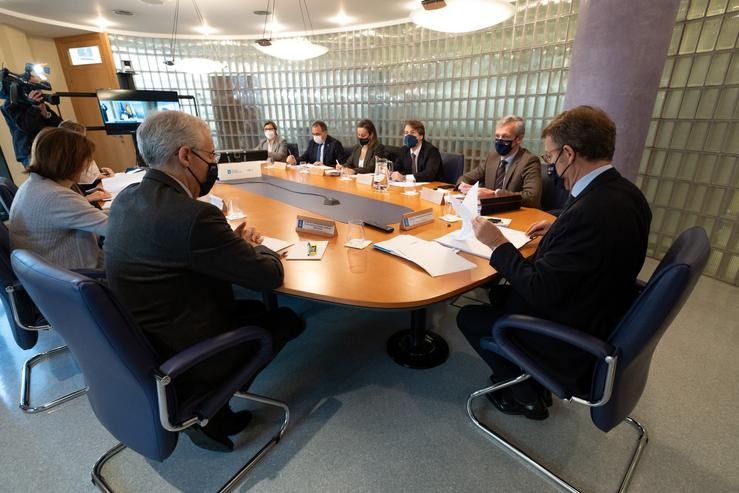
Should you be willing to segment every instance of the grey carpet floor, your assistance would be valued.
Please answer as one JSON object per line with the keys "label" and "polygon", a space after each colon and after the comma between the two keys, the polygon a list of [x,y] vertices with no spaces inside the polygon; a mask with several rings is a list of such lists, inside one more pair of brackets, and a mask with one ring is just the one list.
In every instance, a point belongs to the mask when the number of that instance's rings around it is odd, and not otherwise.
{"label": "grey carpet floor", "polygon": [[[549,482],[488,441],[468,420],[463,406],[469,393],[486,385],[489,371],[459,334],[454,321],[458,308],[447,303],[432,308],[431,324],[450,344],[451,354],[448,362],[431,370],[412,370],[398,366],[385,355],[385,342],[392,333],[408,325],[408,315],[401,312],[377,312],[283,298],[280,303],[292,306],[309,320],[305,334],[291,343],[258,378],[251,390],[289,402],[293,421],[284,439],[251,473],[237,491],[274,492],[422,492],[557,491]],[[735,356],[739,347],[739,288],[704,277],[657,349],[645,393],[633,414],[648,430],[650,440],[632,481],[632,492],[710,491],[739,492],[739,389]],[[21,363],[37,351],[62,343],[58,336],[44,333],[36,349],[24,352],[15,345],[3,316],[0,320],[0,491],[93,491],[88,472],[98,456],[115,444],[115,440],[97,421],[85,397],[43,414],[26,415],[18,407]],[[621,425],[606,435],[594,428],[584,407],[555,401],[549,420],[538,422],[500,414],[482,400],[478,408],[484,420],[587,492],[614,491],[636,438],[632,429]],[[237,438],[237,451],[228,455],[198,449],[183,435],[173,455],[163,463],[149,461],[128,450],[108,464],[103,472],[118,492],[214,491],[275,431],[279,414],[273,410],[234,398],[233,407],[255,410],[255,424]],[[65,356],[34,369],[33,401],[38,403],[82,385],[82,376],[70,357]],[[476,290],[456,303],[469,304],[484,293]],[[649,260],[642,279],[657,265]]]}

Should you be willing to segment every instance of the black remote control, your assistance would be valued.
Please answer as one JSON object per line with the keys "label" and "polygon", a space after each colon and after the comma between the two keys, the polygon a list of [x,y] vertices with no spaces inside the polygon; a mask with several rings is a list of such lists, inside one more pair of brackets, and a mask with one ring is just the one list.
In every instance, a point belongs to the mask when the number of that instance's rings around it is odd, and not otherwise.
{"label": "black remote control", "polygon": [[394,231],[394,227],[370,221],[364,220],[363,222],[366,226],[382,231],[386,233],[391,233]]}

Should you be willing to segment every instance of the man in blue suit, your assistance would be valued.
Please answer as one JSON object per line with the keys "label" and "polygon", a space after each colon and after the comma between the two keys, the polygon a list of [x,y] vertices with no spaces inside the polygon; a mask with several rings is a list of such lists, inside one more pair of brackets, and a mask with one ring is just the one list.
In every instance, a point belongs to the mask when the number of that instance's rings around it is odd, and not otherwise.
{"label": "man in blue suit", "polygon": [[[328,135],[326,123],[319,120],[314,122],[311,128],[312,138],[309,142],[307,149],[299,158],[299,162],[304,162],[335,167],[336,163],[341,163],[345,162],[347,156],[340,141]],[[296,164],[296,158],[290,154],[285,161],[289,164]]]}

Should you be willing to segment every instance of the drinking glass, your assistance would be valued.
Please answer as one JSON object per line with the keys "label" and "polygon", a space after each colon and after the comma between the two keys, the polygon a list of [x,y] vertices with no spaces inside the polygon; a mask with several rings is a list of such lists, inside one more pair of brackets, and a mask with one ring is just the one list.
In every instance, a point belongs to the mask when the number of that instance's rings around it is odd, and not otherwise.
{"label": "drinking glass", "polygon": [[365,240],[364,223],[360,220],[352,220],[348,222],[347,243],[355,247],[361,248]]}
{"label": "drinking glass", "polygon": [[226,219],[230,221],[240,219],[246,216],[241,209],[236,199],[228,199],[226,203]]}
{"label": "drinking glass", "polygon": [[416,182],[415,178],[413,174],[409,174],[405,176],[405,181],[408,185],[403,193],[405,195],[417,195],[417,191]]}
{"label": "drinking glass", "polygon": [[374,181],[373,179],[375,189],[383,192],[388,190],[390,177],[392,171],[392,167],[390,161],[376,156],[376,163],[374,177]]}

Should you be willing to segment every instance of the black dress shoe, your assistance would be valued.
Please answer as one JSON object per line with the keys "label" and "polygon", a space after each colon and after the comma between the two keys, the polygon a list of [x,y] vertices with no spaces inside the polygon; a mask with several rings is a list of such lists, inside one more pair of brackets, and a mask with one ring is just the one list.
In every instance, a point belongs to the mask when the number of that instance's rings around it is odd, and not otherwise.
{"label": "black dress shoe", "polygon": [[[537,396],[530,400],[525,401],[516,397],[511,387],[510,387],[491,393],[485,394],[497,409],[505,414],[514,415],[524,415],[526,418],[534,420],[543,420],[548,418],[549,414],[545,404],[542,399]],[[492,375],[490,378],[493,383],[497,383]]]}
{"label": "black dress shoe", "polygon": [[226,416],[220,424],[220,428],[224,431],[226,435],[234,435],[243,431],[248,425],[252,419],[253,415],[249,410],[245,410],[237,412],[234,412],[229,409],[230,413]]}
{"label": "black dress shoe", "polygon": [[234,448],[233,442],[225,435],[216,433],[212,429],[208,431],[208,426],[204,427],[198,425],[194,425],[184,430],[184,431],[195,445],[201,448],[218,452],[232,452]]}

